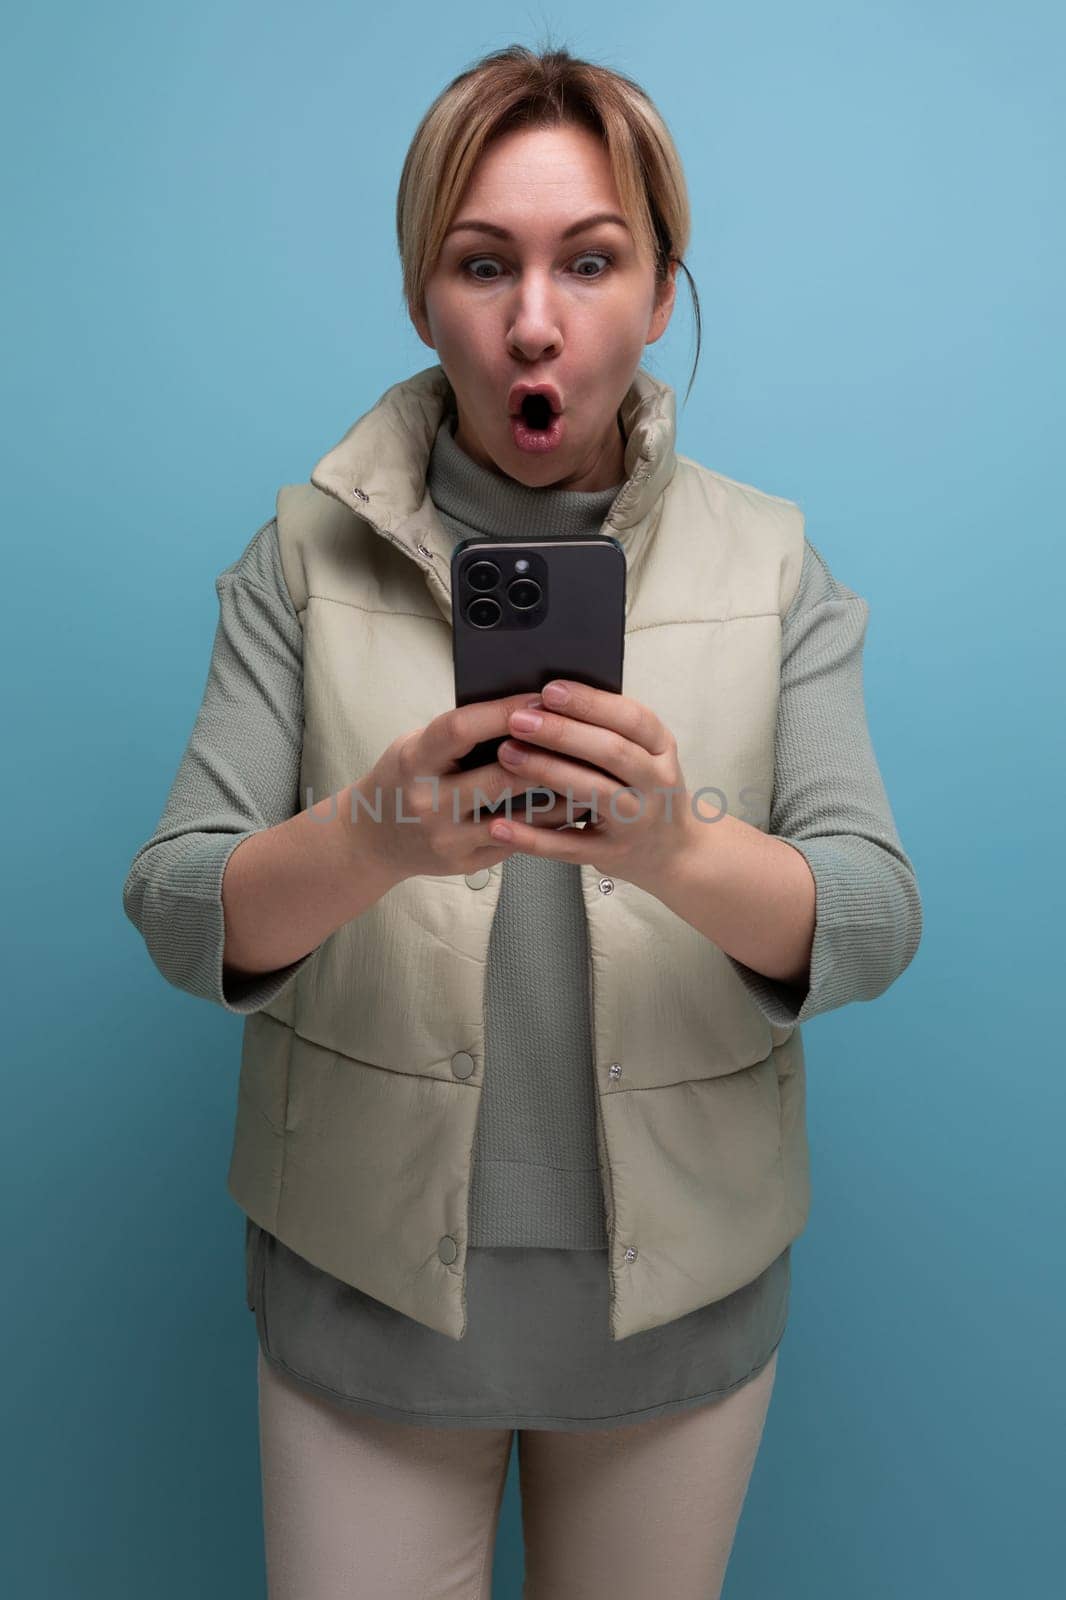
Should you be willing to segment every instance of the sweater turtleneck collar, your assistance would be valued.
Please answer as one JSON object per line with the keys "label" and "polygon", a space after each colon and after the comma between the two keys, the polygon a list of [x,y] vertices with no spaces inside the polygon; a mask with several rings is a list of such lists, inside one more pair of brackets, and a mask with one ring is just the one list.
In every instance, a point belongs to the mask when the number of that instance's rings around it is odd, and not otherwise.
{"label": "sweater turtleneck collar", "polygon": [[585,537],[601,532],[605,518],[621,487],[621,483],[594,492],[528,487],[475,461],[455,442],[456,412],[447,410],[435,436],[426,473],[426,488],[442,521],[452,532],[464,537],[477,536],[524,539],[551,536]]}

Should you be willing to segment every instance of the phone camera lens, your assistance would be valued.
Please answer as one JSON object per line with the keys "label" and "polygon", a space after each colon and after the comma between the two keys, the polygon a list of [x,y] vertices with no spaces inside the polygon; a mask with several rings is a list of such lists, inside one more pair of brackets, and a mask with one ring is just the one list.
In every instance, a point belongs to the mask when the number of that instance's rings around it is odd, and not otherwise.
{"label": "phone camera lens", "polygon": [[467,570],[467,580],[471,588],[480,591],[490,590],[496,586],[500,578],[500,571],[496,564],[488,560],[479,560],[471,564]]}
{"label": "phone camera lens", "polygon": [[513,606],[517,609],[531,609],[539,603],[541,596],[541,585],[531,578],[522,578],[516,580],[509,586],[508,597]]}
{"label": "phone camera lens", "polygon": [[502,614],[499,603],[492,598],[484,597],[472,601],[467,611],[467,616],[471,625],[480,628],[491,628],[498,623]]}

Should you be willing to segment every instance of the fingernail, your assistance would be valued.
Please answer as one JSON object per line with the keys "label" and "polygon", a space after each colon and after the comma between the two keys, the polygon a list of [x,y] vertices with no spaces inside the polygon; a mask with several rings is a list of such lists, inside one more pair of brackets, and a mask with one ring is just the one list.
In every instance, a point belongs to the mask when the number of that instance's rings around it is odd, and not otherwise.
{"label": "fingernail", "polygon": [[549,706],[561,706],[567,703],[569,696],[569,691],[562,683],[552,682],[545,686],[542,692],[544,702]]}

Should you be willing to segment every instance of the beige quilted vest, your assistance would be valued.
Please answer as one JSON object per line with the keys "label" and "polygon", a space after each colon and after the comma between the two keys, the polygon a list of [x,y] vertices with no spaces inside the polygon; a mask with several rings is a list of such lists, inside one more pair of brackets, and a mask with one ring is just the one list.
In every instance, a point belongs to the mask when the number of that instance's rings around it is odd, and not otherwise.
{"label": "beige quilted vest", "polygon": [[[314,1264],[429,1327],[457,1339],[466,1331],[467,1196],[484,1067],[486,958],[502,867],[475,875],[411,877],[327,939],[274,1001],[245,1019],[229,1192],[248,1215]],[[588,928],[598,1145],[609,1237],[610,1337],[617,1339],[658,1326],[733,1291],[758,1275],[805,1226],[810,1200],[801,1030],[768,1025],[721,950],[641,888],[580,868]],[[626,479],[603,526],[626,550],[628,595],[623,691],[654,709],[675,735],[688,788],[715,788],[702,811],[727,810],[764,829],[769,825],[782,618],[799,585],[805,519],[797,505],[727,478],[675,452],[675,392],[641,368],[622,405]],[[449,566],[452,543],[424,489],[428,457],[452,391],[437,364],[390,388],[315,465],[310,483],[281,487],[276,511],[285,576],[303,628],[305,718],[300,804],[316,803],[367,773],[389,742],[453,705]]]}

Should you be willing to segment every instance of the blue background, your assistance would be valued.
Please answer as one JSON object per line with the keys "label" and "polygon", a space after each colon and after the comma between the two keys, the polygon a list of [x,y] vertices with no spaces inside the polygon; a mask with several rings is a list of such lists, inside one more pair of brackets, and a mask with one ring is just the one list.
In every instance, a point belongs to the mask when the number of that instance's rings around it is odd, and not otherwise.
{"label": "blue background", "polygon": [[[678,449],[727,474],[797,500],[835,575],[871,602],[865,676],[870,726],[902,839],[918,870],[927,925],[916,961],[886,996],[806,1025],[814,1209],[794,1252],[793,1302],[776,1388],[725,1586],[726,1600],[977,1600],[1062,1593],[1063,1055],[1059,1032],[1062,726],[1063,171],[1063,11],[1050,5],[781,3],[545,6],[493,27],[482,5],[294,6],[211,3],[24,6],[5,20],[3,485],[5,506],[9,1045],[4,1096],[6,1591],[20,1599],[263,1594],[253,1321],[243,1305],[243,1220],[225,1192],[242,1025],[163,983],[120,905],[130,857],[154,827],[200,702],[217,614],[213,582],[272,513],[277,485],[297,480],[389,384],[433,362],[404,317],[392,214],[401,162],[419,117],[448,78],[506,42],[557,43],[638,77],[667,116],[687,170],[695,223],[687,263],[700,291],[705,337],[698,380],[684,410],[695,332],[683,273],[672,327],[644,363],[679,393]],[[494,1569],[499,1600],[520,1595],[520,1521],[513,1458]]]}

